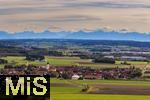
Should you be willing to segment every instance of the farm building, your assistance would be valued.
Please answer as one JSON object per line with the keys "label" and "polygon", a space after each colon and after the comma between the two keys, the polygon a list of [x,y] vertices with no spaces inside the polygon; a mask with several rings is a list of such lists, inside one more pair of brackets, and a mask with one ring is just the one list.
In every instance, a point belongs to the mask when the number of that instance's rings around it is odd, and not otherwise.
{"label": "farm building", "polygon": [[77,80],[81,77],[79,75],[75,74],[72,76],[72,80]]}

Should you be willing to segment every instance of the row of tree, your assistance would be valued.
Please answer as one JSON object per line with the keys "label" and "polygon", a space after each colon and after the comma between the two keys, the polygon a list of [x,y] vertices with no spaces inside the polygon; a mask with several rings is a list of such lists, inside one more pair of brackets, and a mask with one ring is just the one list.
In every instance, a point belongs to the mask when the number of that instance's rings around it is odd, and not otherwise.
{"label": "row of tree", "polygon": [[8,62],[8,61],[4,59],[0,59],[0,64],[7,64]]}
{"label": "row of tree", "polygon": [[36,61],[37,60],[41,61],[45,59],[45,57],[41,55],[26,55],[26,60],[32,61]]}
{"label": "row of tree", "polygon": [[115,64],[115,59],[111,58],[101,57],[97,57],[99,58],[95,58],[93,61],[93,62],[98,63],[106,63]]}

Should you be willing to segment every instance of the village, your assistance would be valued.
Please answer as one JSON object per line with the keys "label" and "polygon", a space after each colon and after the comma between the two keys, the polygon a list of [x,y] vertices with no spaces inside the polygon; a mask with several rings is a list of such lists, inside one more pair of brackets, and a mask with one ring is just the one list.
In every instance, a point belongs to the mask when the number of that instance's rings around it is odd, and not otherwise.
{"label": "village", "polygon": [[51,77],[52,78],[68,79],[77,80],[82,80],[86,79],[91,80],[108,79],[114,79],[112,80],[123,79],[125,80],[130,79],[137,79],[141,78],[142,74],[142,70],[133,66],[132,66],[129,68],[117,68],[119,67],[113,68],[95,69],[93,69],[89,67],[85,67],[69,66],[64,66],[58,67],[52,66],[49,64],[45,65],[47,66],[43,66],[25,65],[15,66],[15,67],[10,65],[6,65],[2,70],[1,68],[0,74],[3,75],[41,75],[39,76],[47,75]]}

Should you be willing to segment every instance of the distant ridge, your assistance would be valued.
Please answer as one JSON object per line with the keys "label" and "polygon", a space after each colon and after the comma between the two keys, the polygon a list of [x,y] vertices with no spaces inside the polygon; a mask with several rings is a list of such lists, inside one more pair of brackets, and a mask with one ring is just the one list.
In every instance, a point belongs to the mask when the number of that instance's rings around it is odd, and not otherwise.
{"label": "distant ridge", "polygon": [[0,39],[81,39],[98,40],[124,40],[141,41],[146,41],[150,42],[150,34],[141,33],[135,32],[128,32],[124,33],[118,32],[113,31],[107,32],[100,30],[96,31],[90,32],[81,31],[75,32],[54,32],[46,31],[39,33],[31,31],[20,32],[18,33],[11,34],[6,32],[0,31]]}

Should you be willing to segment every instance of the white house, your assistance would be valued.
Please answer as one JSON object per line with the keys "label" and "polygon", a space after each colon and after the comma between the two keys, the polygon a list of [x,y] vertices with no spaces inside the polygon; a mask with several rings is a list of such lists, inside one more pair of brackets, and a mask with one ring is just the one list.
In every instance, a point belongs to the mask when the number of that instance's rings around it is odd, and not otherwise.
{"label": "white house", "polygon": [[81,77],[80,76],[75,74],[75,75],[72,76],[72,80],[77,80]]}

